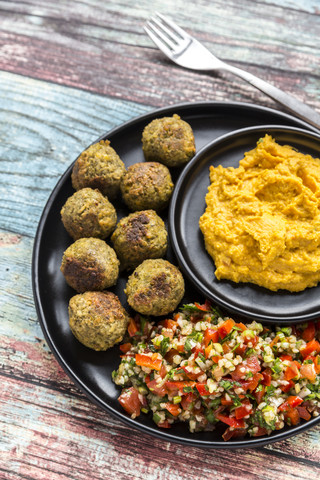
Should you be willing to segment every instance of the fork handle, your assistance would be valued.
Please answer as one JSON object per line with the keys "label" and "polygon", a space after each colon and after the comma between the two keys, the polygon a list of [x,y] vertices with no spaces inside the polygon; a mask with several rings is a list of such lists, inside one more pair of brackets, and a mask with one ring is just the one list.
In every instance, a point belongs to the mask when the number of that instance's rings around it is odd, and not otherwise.
{"label": "fork handle", "polygon": [[265,81],[245,71],[231,65],[226,64],[222,61],[223,65],[221,68],[240,77],[273,99],[277,101],[303,120],[320,130],[320,115],[314,110],[305,104],[289,94],[286,93]]}

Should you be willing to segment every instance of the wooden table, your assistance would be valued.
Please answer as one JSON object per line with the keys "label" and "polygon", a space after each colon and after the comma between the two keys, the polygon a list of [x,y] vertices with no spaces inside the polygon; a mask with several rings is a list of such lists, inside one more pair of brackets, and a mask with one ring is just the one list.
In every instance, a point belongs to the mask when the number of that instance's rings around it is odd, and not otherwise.
{"label": "wooden table", "polygon": [[130,0],[101,2],[97,0],[27,0],[21,1],[0,2],[0,98],[1,112],[0,135],[0,246],[1,250],[0,397],[0,478],[9,480],[126,479],[168,480],[211,479],[319,479],[320,427],[314,428],[296,437],[261,448],[238,451],[204,450],[165,442],[127,427],[94,405],[75,387],[55,360],[44,340],[33,302],[30,271],[33,242],[39,218],[49,195],[60,176],[81,151],[101,134],[131,118],[158,107],[186,101],[214,100],[248,102],[280,109],[264,95],[236,78],[225,75],[210,75],[180,69],[167,61],[143,32],[142,25],[155,10],[168,14],[226,61],[261,77],[295,96],[320,112],[320,0],[283,0],[279,3],[268,0],[198,0],[187,2],[181,0],[141,1],[135,8]]}

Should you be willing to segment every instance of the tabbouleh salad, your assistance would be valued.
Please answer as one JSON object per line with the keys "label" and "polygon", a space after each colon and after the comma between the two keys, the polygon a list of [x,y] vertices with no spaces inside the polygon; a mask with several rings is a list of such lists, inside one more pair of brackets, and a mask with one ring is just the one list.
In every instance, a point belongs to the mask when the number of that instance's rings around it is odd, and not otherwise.
{"label": "tabbouleh salad", "polygon": [[131,320],[128,329],[128,341],[120,346],[122,354],[119,369],[113,372],[113,381],[123,389],[118,401],[132,418],[151,412],[154,421],[160,428],[169,428],[176,422],[188,422],[191,432],[213,430],[218,422],[223,422],[227,427],[223,435],[225,441],[248,434],[254,437],[270,434],[274,430],[280,430],[286,425],[296,425],[302,420],[307,420],[320,414],[320,321],[285,327],[268,328],[255,321],[246,325],[224,316],[207,301],[202,305],[197,303],[184,305],[173,317],[156,323],[140,315]]}

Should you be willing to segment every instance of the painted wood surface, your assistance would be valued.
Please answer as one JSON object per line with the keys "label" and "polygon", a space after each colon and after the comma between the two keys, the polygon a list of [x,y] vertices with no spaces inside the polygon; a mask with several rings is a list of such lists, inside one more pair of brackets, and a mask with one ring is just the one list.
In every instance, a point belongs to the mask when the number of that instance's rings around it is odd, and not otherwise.
{"label": "painted wood surface", "polygon": [[128,0],[101,2],[97,0],[75,1],[27,0],[21,1],[0,2],[0,316],[0,479],[11,480],[121,479],[173,480],[202,479],[319,479],[320,426],[296,437],[263,448],[229,452],[186,447],[158,440],[127,427],[94,405],[75,387],[55,360],[44,340],[33,303],[30,272],[33,241],[40,216],[51,190],[71,162],[87,145],[104,132],[152,108],[188,100],[236,100],[275,106],[273,102],[240,81],[221,75],[205,75],[183,70],[168,63],[142,32],[141,26],[154,10],[166,12],[215,51],[219,50],[221,58],[267,79],[320,111],[320,6],[318,0],[253,1],[245,0],[240,4],[235,0],[218,1],[200,0],[186,4],[180,0],[156,2],[142,1],[137,8]]}

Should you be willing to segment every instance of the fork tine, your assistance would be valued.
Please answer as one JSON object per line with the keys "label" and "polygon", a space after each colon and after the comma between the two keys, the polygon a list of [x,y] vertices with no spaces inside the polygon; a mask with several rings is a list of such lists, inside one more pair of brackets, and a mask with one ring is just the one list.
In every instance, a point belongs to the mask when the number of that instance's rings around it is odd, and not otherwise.
{"label": "fork tine", "polygon": [[159,42],[161,41],[165,43],[170,49],[174,50],[174,49],[176,46],[176,44],[172,42],[170,38],[169,38],[155,25],[150,21],[147,22],[147,27],[149,27],[149,28],[157,38]]}
{"label": "fork tine", "polygon": [[163,22],[158,20],[157,17],[152,17],[151,20],[151,22],[155,23],[159,28],[169,36],[172,40],[178,44],[182,40],[180,34],[178,37],[172,30],[172,29],[167,28],[167,27]]}
{"label": "fork tine", "polygon": [[163,53],[169,57],[173,56],[172,55],[172,50],[171,50],[155,35],[151,29],[152,28],[152,24],[149,29],[148,25],[143,27],[146,32],[155,44]]}
{"label": "fork tine", "polygon": [[175,23],[167,17],[158,12],[156,12],[156,16],[157,16],[161,19],[163,23],[168,25],[177,33],[183,38],[181,39],[190,39],[192,38],[186,31],[181,28]]}

